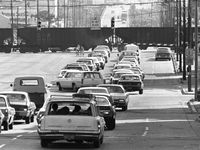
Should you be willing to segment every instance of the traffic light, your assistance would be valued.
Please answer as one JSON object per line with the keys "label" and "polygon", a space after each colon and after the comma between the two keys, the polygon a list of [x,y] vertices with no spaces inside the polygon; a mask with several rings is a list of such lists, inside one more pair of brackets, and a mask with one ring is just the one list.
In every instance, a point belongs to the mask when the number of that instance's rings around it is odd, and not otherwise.
{"label": "traffic light", "polygon": [[113,16],[111,19],[111,28],[114,28],[115,26],[115,18]]}
{"label": "traffic light", "polygon": [[37,30],[41,30],[41,21],[38,21],[37,28]]}

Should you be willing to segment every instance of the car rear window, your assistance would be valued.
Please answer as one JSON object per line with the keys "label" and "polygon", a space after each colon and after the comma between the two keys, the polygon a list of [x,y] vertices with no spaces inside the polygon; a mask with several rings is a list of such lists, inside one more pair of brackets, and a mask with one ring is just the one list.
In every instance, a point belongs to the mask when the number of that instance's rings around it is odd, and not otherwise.
{"label": "car rear window", "polygon": [[86,102],[85,103],[81,103],[72,101],[73,102],[53,102],[48,105],[48,113],[46,114],[51,115],[73,115],[88,116],[92,116],[91,104]]}
{"label": "car rear window", "polygon": [[87,94],[100,93],[109,93],[104,89],[100,88],[98,89],[82,89],[78,92],[82,94]]}
{"label": "car rear window", "polygon": [[158,48],[157,51],[157,53],[170,53],[170,50],[167,48]]}
{"label": "car rear window", "polygon": [[133,81],[134,80],[139,80],[139,77],[137,76],[122,76],[121,79],[124,80],[129,80]]}
{"label": "car rear window", "polygon": [[34,79],[22,79],[24,80],[20,80],[20,85],[23,86],[38,86],[39,84],[38,80]]}
{"label": "car rear window", "polygon": [[80,72],[68,72],[65,77],[66,78],[81,78],[82,77],[82,73]]}
{"label": "car rear window", "polygon": [[25,105],[26,105],[27,101],[25,95],[21,94],[5,94],[3,95],[7,95],[8,99],[10,104],[13,105],[21,104],[22,106],[22,104]]}

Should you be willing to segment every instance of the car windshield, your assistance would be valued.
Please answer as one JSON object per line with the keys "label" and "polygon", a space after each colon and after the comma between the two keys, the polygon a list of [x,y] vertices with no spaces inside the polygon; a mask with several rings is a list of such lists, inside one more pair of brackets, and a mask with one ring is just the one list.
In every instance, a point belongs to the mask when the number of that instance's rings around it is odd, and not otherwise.
{"label": "car windshield", "polygon": [[26,105],[27,102],[26,97],[24,94],[3,94],[7,96],[10,104],[13,105],[18,105],[18,104],[22,105]]}
{"label": "car windshield", "polygon": [[139,80],[139,77],[137,76],[122,76],[121,79],[124,80],[129,80],[133,81],[134,80]]}
{"label": "car windshield", "polygon": [[97,88],[99,89],[82,89],[78,92],[80,93],[85,94],[100,93],[109,93],[105,90],[107,89]]}
{"label": "car windshield", "polygon": [[47,111],[48,109],[47,115],[71,115],[88,116],[92,116],[91,104],[87,102],[83,102],[85,103],[70,101],[71,102],[65,101],[67,102],[60,101],[62,102],[54,102],[50,103],[47,107],[48,108]]}
{"label": "car windshield", "polygon": [[123,72],[121,73],[116,73],[114,74],[114,78],[120,78],[121,76],[122,75],[127,73]]}
{"label": "car windshield", "polygon": [[127,69],[132,67],[125,65],[123,65],[125,66],[120,65],[122,66],[117,66],[113,69]]}
{"label": "car windshield", "polygon": [[97,106],[106,106],[110,105],[110,104],[109,100],[103,97],[96,97],[95,99],[97,102]]}
{"label": "car windshield", "polygon": [[5,99],[2,97],[0,97],[0,107],[5,107],[6,105]]}
{"label": "car windshield", "polygon": [[74,66],[70,66],[65,69],[73,69],[82,71],[84,69],[82,67]]}
{"label": "car windshield", "polygon": [[92,64],[91,61],[83,60],[78,60],[77,62],[81,63],[85,63],[87,65],[91,65]]}
{"label": "car windshield", "polygon": [[157,51],[157,53],[170,53],[170,50],[167,48],[158,48]]}
{"label": "car windshield", "polygon": [[124,93],[123,89],[121,87],[117,86],[105,86],[103,87],[107,88],[108,92],[111,93]]}

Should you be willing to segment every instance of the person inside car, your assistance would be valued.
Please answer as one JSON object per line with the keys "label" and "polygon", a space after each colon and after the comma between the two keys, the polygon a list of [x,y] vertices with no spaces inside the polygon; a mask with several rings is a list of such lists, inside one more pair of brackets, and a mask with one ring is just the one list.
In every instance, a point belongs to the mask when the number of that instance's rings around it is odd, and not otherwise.
{"label": "person inside car", "polygon": [[82,106],[77,105],[76,104],[72,113],[75,115],[78,115],[80,113],[81,107]]}
{"label": "person inside car", "polygon": [[55,102],[52,106],[52,112],[51,110],[50,115],[56,115],[57,114],[58,106]]}

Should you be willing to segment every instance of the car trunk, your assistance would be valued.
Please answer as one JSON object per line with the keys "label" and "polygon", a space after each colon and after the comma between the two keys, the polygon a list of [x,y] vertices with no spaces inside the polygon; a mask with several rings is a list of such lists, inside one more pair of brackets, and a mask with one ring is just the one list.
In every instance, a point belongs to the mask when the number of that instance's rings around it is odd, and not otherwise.
{"label": "car trunk", "polygon": [[47,115],[49,116],[45,116],[44,121],[44,129],[47,130],[55,130],[71,132],[82,131],[94,131],[98,130],[97,126],[97,122],[95,118],[96,117],[90,116],[73,116],[71,115],[67,116],[57,115],[55,116],[51,115]]}

